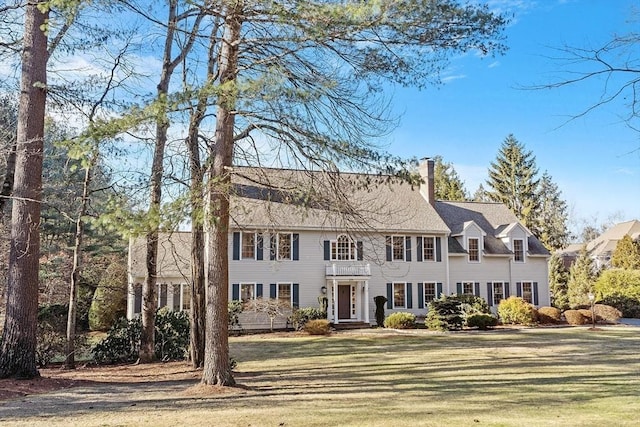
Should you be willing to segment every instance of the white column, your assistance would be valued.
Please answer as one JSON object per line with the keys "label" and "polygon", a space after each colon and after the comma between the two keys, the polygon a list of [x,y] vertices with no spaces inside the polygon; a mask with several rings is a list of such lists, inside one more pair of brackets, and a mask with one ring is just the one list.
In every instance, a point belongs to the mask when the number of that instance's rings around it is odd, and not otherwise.
{"label": "white column", "polygon": [[364,303],[365,316],[364,320],[366,323],[370,323],[370,316],[369,303],[370,305],[369,298],[369,289],[368,280],[365,280],[364,285],[364,291],[365,305]]}
{"label": "white column", "polygon": [[333,285],[332,289],[333,293],[333,298],[334,310],[333,315],[334,319],[334,323],[337,324],[339,323],[338,312],[338,283],[336,279],[333,279]]}

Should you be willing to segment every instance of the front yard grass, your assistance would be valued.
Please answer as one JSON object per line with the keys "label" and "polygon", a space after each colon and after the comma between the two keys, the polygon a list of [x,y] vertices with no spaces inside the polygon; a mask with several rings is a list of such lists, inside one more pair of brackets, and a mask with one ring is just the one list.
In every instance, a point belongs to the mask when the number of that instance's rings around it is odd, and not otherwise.
{"label": "front yard grass", "polygon": [[123,408],[74,412],[71,420],[60,413],[19,420],[3,417],[3,421],[23,425],[204,425],[227,426],[529,426],[638,426],[640,379],[640,329],[627,327],[604,327],[596,332],[581,328],[525,329],[441,334],[416,330],[398,334],[376,329],[363,333],[341,333],[325,337],[313,337],[284,334],[231,337],[231,353],[238,362],[236,379],[242,387],[228,391],[211,394],[154,395],[153,399],[123,402]]}

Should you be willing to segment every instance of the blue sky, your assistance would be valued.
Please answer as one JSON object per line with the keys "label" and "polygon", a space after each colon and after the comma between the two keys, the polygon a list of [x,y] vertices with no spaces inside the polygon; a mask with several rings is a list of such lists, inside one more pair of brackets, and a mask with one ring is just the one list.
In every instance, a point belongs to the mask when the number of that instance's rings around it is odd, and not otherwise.
{"label": "blue sky", "polygon": [[[452,59],[442,86],[428,88],[419,92],[412,89],[395,88],[393,102],[395,113],[401,115],[401,124],[388,138],[389,150],[397,155],[419,157],[441,155],[445,161],[452,163],[471,193],[486,179],[488,166],[495,158],[503,140],[511,133],[535,154],[540,173],[547,169],[560,188],[572,211],[573,228],[583,220],[604,222],[613,217],[618,221],[640,218],[640,132],[630,130],[619,118],[629,110],[623,102],[607,105],[584,117],[568,122],[569,118],[578,114],[598,100],[604,86],[604,81],[552,90],[527,90],[522,88],[551,82],[562,76],[563,65],[549,58],[559,54],[553,49],[564,46],[591,47],[602,46],[614,33],[625,34],[633,28],[633,3],[640,10],[639,2],[628,0],[548,0],[530,1],[500,0],[491,3],[514,15],[506,33],[509,50],[505,56],[480,58],[471,54]],[[635,24],[636,28],[640,21],[638,13]]]}

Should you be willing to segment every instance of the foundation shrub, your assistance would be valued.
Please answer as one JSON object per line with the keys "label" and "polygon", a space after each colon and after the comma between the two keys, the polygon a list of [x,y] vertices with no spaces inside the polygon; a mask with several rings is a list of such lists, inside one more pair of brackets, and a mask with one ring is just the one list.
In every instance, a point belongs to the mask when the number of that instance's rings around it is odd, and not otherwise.
{"label": "foundation shrub", "polygon": [[330,322],[326,319],[314,319],[308,321],[304,326],[304,331],[311,335],[328,335],[330,332]]}
{"label": "foundation shrub", "polygon": [[397,312],[393,313],[386,318],[384,322],[384,327],[394,329],[410,329],[415,327],[416,316],[414,314],[406,312]]}
{"label": "foundation shrub", "polygon": [[614,324],[618,322],[622,315],[621,311],[614,307],[609,305],[603,304],[594,304],[594,310],[598,318],[599,319],[605,322]]}
{"label": "foundation shrub", "polygon": [[520,297],[511,296],[507,299],[500,301],[498,308],[498,314],[501,321],[504,324],[533,325],[536,321],[536,312],[533,306]]}
{"label": "foundation shrub", "polygon": [[546,306],[545,307],[541,307],[537,310],[538,318],[539,323],[546,324],[553,324],[561,322],[561,312],[559,308]]}
{"label": "foundation shrub", "polygon": [[581,310],[566,310],[563,314],[568,324],[573,325],[583,325],[588,322],[586,318],[585,318],[581,312]]}
{"label": "foundation shrub", "polygon": [[497,318],[490,314],[482,313],[475,313],[468,316],[466,320],[467,327],[474,328],[476,327],[481,330],[486,330],[493,327],[497,326],[498,322]]}
{"label": "foundation shrub", "polygon": [[[590,309],[583,308],[579,308],[577,311],[585,318],[587,322],[592,322],[592,313]],[[595,321],[598,321],[597,314],[596,316]]]}
{"label": "foundation shrub", "polygon": [[303,330],[307,322],[311,320],[322,319],[326,319],[326,314],[323,310],[319,308],[309,307],[304,307],[306,308],[301,308],[294,311],[289,318],[289,321],[292,325],[295,330],[299,331]]}
{"label": "foundation shrub", "polygon": [[634,318],[640,318],[640,301],[636,298],[618,294],[613,294],[607,296],[600,300],[602,304],[608,305],[613,307],[617,309],[622,313],[621,317]]}
{"label": "foundation shrub", "polygon": [[428,329],[444,331],[455,330],[461,329],[464,321],[462,313],[461,301],[455,296],[443,296],[430,302],[429,301],[427,315],[425,319],[425,325]]}

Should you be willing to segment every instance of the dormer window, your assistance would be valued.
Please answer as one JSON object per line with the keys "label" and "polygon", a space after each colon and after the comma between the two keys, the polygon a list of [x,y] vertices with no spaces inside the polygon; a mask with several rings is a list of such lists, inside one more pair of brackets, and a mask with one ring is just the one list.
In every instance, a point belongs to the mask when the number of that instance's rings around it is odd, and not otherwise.
{"label": "dormer window", "polygon": [[513,241],[513,245],[514,261],[517,262],[524,262],[525,258],[524,257],[524,241],[521,239],[514,239]]}
{"label": "dormer window", "polygon": [[479,239],[477,238],[469,238],[468,241],[468,261],[471,262],[478,262],[480,261],[479,254]]}

